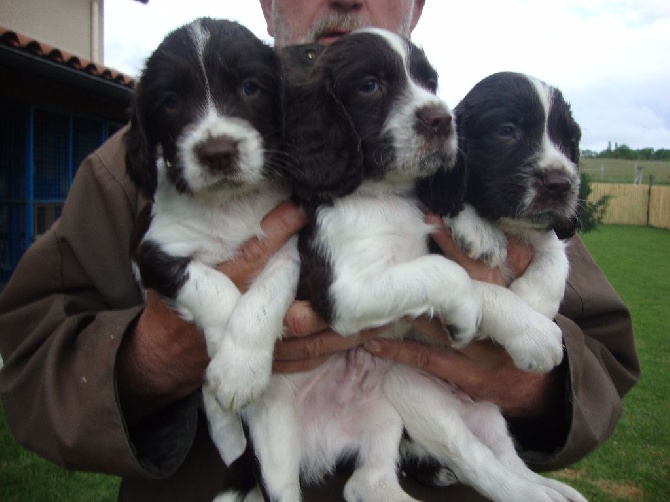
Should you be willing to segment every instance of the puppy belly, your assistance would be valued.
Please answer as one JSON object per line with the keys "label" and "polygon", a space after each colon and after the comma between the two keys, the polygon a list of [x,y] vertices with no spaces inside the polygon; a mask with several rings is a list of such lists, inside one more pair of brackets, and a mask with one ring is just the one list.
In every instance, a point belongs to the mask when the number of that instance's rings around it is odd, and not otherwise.
{"label": "puppy belly", "polygon": [[356,455],[359,448],[365,448],[371,437],[387,427],[396,427],[397,415],[383,393],[382,386],[389,363],[373,356],[363,349],[357,348],[333,357],[316,370],[308,374],[297,390],[296,405],[302,433],[302,470],[305,481],[317,481],[322,474],[333,470],[338,460]]}

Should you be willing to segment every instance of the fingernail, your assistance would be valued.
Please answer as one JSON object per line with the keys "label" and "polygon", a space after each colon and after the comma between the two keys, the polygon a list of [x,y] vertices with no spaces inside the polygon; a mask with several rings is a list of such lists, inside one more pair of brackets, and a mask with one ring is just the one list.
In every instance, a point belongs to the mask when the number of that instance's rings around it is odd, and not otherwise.
{"label": "fingernail", "polygon": [[297,222],[302,223],[306,222],[307,220],[307,213],[305,209],[302,205],[294,205],[294,211],[293,216]]}
{"label": "fingernail", "polygon": [[427,223],[436,225],[442,223],[442,220],[440,216],[434,213],[427,213],[426,217],[425,219]]}
{"label": "fingernail", "polygon": [[307,219],[305,210],[300,206],[298,206],[290,202],[285,202],[280,213],[279,214],[285,225],[290,228],[299,228],[306,223]]}
{"label": "fingernail", "polygon": [[373,353],[377,353],[381,352],[381,346],[377,341],[373,340],[369,341],[364,344],[365,349]]}

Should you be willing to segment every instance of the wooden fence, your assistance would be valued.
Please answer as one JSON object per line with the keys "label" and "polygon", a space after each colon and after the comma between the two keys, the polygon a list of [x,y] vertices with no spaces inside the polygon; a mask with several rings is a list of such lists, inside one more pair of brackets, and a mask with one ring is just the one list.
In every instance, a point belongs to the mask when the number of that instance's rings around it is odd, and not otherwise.
{"label": "wooden fence", "polygon": [[603,224],[644,225],[670,229],[670,186],[662,186],[630,184],[596,183],[591,183],[592,191],[588,200],[594,202],[606,195],[612,195],[603,219]]}

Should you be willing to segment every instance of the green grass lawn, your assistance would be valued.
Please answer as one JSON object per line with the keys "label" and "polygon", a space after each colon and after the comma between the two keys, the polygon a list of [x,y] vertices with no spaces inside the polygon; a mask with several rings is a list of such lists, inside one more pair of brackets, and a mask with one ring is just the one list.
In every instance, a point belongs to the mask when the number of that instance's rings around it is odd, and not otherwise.
{"label": "green grass lawn", "polygon": [[[670,337],[667,333],[666,318],[670,312],[670,231],[643,227],[601,226],[598,230],[585,235],[584,240],[598,263],[632,311],[636,333],[636,342],[642,364],[642,380],[625,398],[623,416],[611,440],[580,463],[553,475],[580,489],[591,502],[631,501],[658,502],[667,500],[670,493],[670,379],[666,373],[670,363]],[[0,502],[114,501],[119,479],[110,476],[64,471],[16,445],[11,437],[4,416],[0,411]]]}
{"label": "green grass lawn", "polygon": [[0,501],[5,502],[111,502],[116,500],[119,481],[116,477],[97,474],[67,471],[52,464],[15,443],[9,431],[5,417],[0,408]]}
{"label": "green grass lawn", "polygon": [[670,312],[670,231],[643,227],[615,226],[601,226],[598,230],[584,235],[584,240],[595,259],[631,310],[636,334],[636,344],[641,362],[642,374],[640,382],[625,398],[623,416],[612,438],[594,453],[569,469],[558,473],[556,477],[563,479],[579,489],[593,502],[630,501],[659,502],[668,500],[670,492],[670,382],[667,373],[670,362],[670,337],[667,332],[667,317]]}

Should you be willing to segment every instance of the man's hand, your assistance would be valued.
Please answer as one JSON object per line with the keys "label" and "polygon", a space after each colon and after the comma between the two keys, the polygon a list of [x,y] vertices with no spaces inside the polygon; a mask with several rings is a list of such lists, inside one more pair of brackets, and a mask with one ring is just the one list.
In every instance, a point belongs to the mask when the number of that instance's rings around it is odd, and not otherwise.
{"label": "man's hand", "polygon": [[311,307],[308,302],[299,301],[293,303],[286,315],[284,320],[285,336],[275,347],[273,370],[279,373],[290,373],[310,370],[318,366],[335,353],[347,350],[362,344],[378,335],[382,328],[369,329],[355,335],[344,337],[329,328],[325,321],[323,321]]}
{"label": "man's hand", "polygon": [[[541,374],[524,372],[516,368],[512,360],[502,347],[488,340],[473,342],[461,350],[449,349],[445,350],[426,344],[410,341],[396,341],[384,339],[376,339],[365,344],[366,348],[375,355],[415,367],[432,375],[456,384],[474,399],[490,401],[499,406],[508,418],[528,418],[539,417],[548,411],[560,397],[560,384],[552,372]],[[455,244],[440,218],[430,214],[426,221],[438,227],[432,236],[446,256],[464,267],[473,279],[489,282],[506,287],[507,281],[502,271],[471,259]],[[518,240],[508,239],[508,257],[507,266],[514,277],[522,275],[532,259],[532,251],[528,245]],[[449,338],[440,323],[423,318],[413,321],[416,328],[443,343]]]}
{"label": "man's hand", "polygon": [[[438,349],[430,345],[418,342],[377,339],[366,343],[364,347],[374,355],[414,367],[441,379],[455,384],[475,400],[488,401],[500,407],[504,415],[509,418],[533,418],[542,416],[552,409],[560,395],[560,383],[556,381],[552,372],[542,374],[524,372],[516,367],[504,348],[488,340],[476,341],[459,350],[451,349]],[[414,324],[428,323],[427,319],[419,319]],[[428,330],[440,328],[432,325]]]}
{"label": "man's hand", "polygon": [[[508,287],[508,278],[499,267],[493,268],[483,262],[476,261],[467,256],[457,245],[452,238],[450,232],[446,229],[442,220],[438,215],[430,214],[425,218],[428,224],[433,225],[438,229],[431,235],[445,256],[463,267],[468,273],[472,279],[500,285],[504,287]],[[523,274],[532,259],[532,250],[529,245],[515,237],[507,236],[508,241],[506,271],[515,278]]]}
{"label": "man's hand", "polygon": [[[144,309],[131,332],[127,333],[122,343],[117,360],[117,379],[120,398],[126,419],[131,424],[170,404],[191,394],[201,386],[205,370],[209,361],[204,338],[198,328],[183,319],[163,302],[155,291],[148,290]],[[264,234],[263,238],[255,238],[245,243],[235,258],[219,265],[217,269],[228,276],[241,292],[245,292],[256,275],[262,271],[268,260],[287,240],[304,226],[307,220],[304,211],[287,201],[266,215],[261,224]]]}

